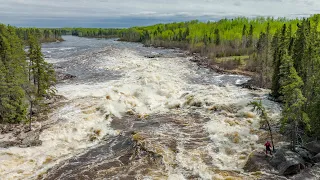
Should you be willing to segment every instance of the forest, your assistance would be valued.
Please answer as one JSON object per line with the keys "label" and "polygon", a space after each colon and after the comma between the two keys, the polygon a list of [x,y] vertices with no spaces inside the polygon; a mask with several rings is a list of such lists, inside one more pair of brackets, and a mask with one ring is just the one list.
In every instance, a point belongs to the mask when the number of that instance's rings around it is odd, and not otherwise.
{"label": "forest", "polygon": [[30,128],[33,119],[38,115],[44,111],[45,107],[44,101],[52,96],[55,92],[54,88],[55,82],[55,74],[52,65],[46,62],[41,51],[41,42],[53,42],[62,40],[59,30],[54,30],[30,28],[18,28],[4,25],[0,25],[0,123],[21,123],[19,122],[29,123]]}
{"label": "forest", "polygon": [[60,31],[62,35],[70,35],[82,37],[101,38],[118,38],[119,36],[119,31],[120,33],[121,29],[110,28],[106,29],[98,28],[64,28],[57,30]]}

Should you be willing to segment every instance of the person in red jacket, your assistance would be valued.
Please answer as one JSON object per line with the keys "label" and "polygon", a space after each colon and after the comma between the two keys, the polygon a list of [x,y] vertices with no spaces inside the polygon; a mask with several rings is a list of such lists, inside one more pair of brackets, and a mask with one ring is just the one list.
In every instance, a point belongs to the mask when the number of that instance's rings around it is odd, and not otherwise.
{"label": "person in red jacket", "polygon": [[267,141],[264,146],[266,146],[266,154],[267,156],[269,150],[270,154],[271,155],[272,155],[271,146],[271,145],[269,141]]}

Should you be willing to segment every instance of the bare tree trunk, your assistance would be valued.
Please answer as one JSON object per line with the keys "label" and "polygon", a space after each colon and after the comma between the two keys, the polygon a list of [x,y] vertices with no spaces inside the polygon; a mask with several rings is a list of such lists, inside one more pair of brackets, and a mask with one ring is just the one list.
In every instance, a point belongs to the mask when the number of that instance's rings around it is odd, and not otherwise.
{"label": "bare tree trunk", "polygon": [[268,126],[269,134],[270,132],[271,141],[273,149],[273,153],[275,150],[273,138],[272,130],[270,124],[268,120],[266,120]]}
{"label": "bare tree trunk", "polygon": [[33,103],[31,99],[30,103],[30,107],[29,116],[29,129],[31,132],[32,118],[32,113]]}
{"label": "bare tree trunk", "polygon": [[294,125],[293,129],[294,127],[293,134],[293,142],[292,147],[293,145],[292,150],[295,151],[295,149],[297,142],[296,144],[297,138],[297,121],[294,121]]}

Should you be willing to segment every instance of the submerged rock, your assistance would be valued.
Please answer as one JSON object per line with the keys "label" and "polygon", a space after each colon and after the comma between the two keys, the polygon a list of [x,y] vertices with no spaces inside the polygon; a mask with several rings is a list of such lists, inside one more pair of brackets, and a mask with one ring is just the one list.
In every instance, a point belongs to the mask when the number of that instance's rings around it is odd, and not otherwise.
{"label": "submerged rock", "polygon": [[152,59],[153,58],[157,58],[162,56],[162,54],[149,54],[151,55],[147,55],[144,57]]}

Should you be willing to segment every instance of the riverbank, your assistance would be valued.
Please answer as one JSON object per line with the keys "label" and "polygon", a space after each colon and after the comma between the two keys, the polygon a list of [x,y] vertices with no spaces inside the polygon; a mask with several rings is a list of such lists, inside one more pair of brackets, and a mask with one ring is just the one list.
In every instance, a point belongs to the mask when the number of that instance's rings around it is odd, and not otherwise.
{"label": "riverbank", "polygon": [[0,124],[0,148],[7,148],[17,146],[15,147],[25,148],[35,146],[39,146],[43,143],[39,138],[40,134],[46,129],[56,123],[48,119],[49,115],[58,108],[64,105],[66,98],[60,95],[56,95],[50,99],[45,101],[44,100],[45,108],[42,113],[34,115],[34,120],[31,124],[31,130],[28,122],[17,124]]}

